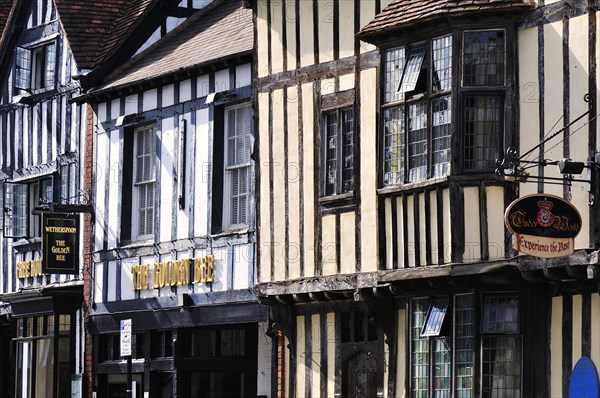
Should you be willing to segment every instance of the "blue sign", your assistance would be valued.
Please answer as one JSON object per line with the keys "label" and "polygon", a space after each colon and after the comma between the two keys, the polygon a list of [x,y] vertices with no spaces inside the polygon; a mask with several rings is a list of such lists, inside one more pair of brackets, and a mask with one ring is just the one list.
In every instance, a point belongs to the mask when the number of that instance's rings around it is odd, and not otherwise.
{"label": "blue sign", "polygon": [[594,363],[587,357],[581,357],[577,362],[572,372],[569,387],[569,398],[599,398],[599,382],[597,372]]}

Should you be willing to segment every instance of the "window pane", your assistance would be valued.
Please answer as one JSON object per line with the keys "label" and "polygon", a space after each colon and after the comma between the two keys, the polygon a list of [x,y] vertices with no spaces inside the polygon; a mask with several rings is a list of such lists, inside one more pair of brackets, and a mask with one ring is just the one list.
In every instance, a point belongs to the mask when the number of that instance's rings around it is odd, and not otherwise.
{"label": "window pane", "polygon": [[54,350],[53,339],[45,338],[43,339],[37,340],[36,355],[36,367],[34,380],[35,384],[36,397],[42,398],[46,398],[49,392],[53,390]]}
{"label": "window pane", "polygon": [[447,90],[451,89],[452,79],[452,36],[445,36],[443,37],[432,40],[432,56],[433,60],[432,77],[432,91],[435,92]]}
{"label": "window pane", "polygon": [[491,86],[504,84],[505,45],[504,35],[504,31],[482,31],[478,32],[464,32],[464,76],[463,85],[468,86]]}
{"label": "window pane", "polygon": [[474,359],[474,320],[473,297],[472,293],[467,295],[459,295],[455,297],[455,394],[456,398],[473,398]]}
{"label": "window pane", "polygon": [[490,169],[494,167],[495,161],[499,156],[500,141],[502,133],[502,101],[500,97],[496,96],[465,96],[464,101],[464,148],[465,152],[464,156],[465,166],[466,169]]}
{"label": "window pane", "polygon": [[450,347],[451,339],[447,337],[438,337],[433,340],[434,348],[434,397],[437,398],[451,398],[451,389],[450,385],[451,377],[451,349]]}
{"label": "window pane", "polygon": [[448,174],[450,169],[451,135],[451,96],[446,96],[432,100],[432,137],[433,177],[439,177]]}
{"label": "window pane", "polygon": [[438,298],[433,301],[429,309],[421,334],[422,337],[429,336],[439,336],[441,331],[448,307],[449,303],[449,297],[444,297],[442,298]]}
{"label": "window pane", "polygon": [[424,323],[429,303],[427,298],[412,299],[411,326],[411,397],[416,398],[427,398],[429,395],[429,341],[427,337],[422,338],[420,333]]}
{"label": "window pane", "polygon": [[220,356],[244,356],[245,352],[245,330],[230,330],[226,329],[221,331],[220,336]]}
{"label": "window pane", "polygon": [[44,46],[45,56],[45,63],[44,86],[47,90],[48,89],[54,88],[54,82],[56,59],[56,44],[52,43]]}
{"label": "window pane", "polygon": [[398,108],[386,109],[384,112],[384,185],[388,185],[401,184],[404,180],[405,146],[405,133],[404,110],[403,106]]}
{"label": "window pane", "polygon": [[409,167],[409,181],[419,181],[427,178],[427,124],[426,103],[423,101],[408,106],[408,127]]}
{"label": "window pane", "polygon": [[498,397],[517,398],[521,398],[521,336],[503,336],[489,337],[482,338],[482,356],[482,396],[491,398]]}
{"label": "window pane", "polygon": [[32,54],[30,50],[21,47],[17,47],[16,52],[16,79],[15,83],[17,88],[26,90],[30,89],[31,77],[31,66]]}
{"label": "window pane", "polygon": [[338,149],[338,138],[337,134],[338,128],[338,114],[336,110],[325,115],[326,125],[326,134],[325,141],[326,145],[325,152],[325,166],[326,170],[325,181],[325,195],[334,195],[337,191],[337,185],[338,161],[337,157]]}
{"label": "window pane", "polygon": [[5,237],[24,237],[27,235],[28,217],[28,192],[29,188],[27,184],[9,183],[5,183],[5,202],[7,205],[7,210],[4,215]]}
{"label": "window pane", "polygon": [[486,296],[484,302],[484,308],[482,330],[483,333],[519,333],[520,329],[519,314],[519,300],[518,296]]}
{"label": "window pane", "polygon": [[387,103],[403,99],[403,94],[398,92],[400,81],[404,67],[405,57],[405,48],[399,48],[387,51],[385,65],[385,102]]}
{"label": "window pane", "polygon": [[342,179],[342,193],[352,192],[353,188],[353,145],[354,123],[354,113],[353,109],[349,109],[342,111]]}
{"label": "window pane", "polygon": [[416,86],[423,62],[426,52],[426,47],[419,47],[411,49],[407,59],[405,69],[402,78],[400,86],[398,91],[401,93],[405,93],[414,90]]}

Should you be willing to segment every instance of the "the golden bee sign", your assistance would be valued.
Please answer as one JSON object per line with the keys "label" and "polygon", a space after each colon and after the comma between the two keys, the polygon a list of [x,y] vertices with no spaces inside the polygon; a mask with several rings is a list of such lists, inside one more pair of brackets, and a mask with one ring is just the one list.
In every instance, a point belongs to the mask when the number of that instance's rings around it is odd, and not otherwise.
{"label": "the golden bee sign", "polygon": [[522,253],[543,258],[553,258],[566,256],[574,252],[574,239],[581,229],[582,220],[577,209],[564,199],[553,195],[543,194],[534,194],[517,199],[510,204],[505,213],[505,223],[507,227],[513,234],[513,243],[514,249]]}
{"label": "the golden bee sign", "polygon": [[[134,291],[141,290],[156,289],[160,288],[202,283],[210,283],[214,281],[214,255],[209,255],[200,258],[175,260],[157,263],[152,265],[148,264],[136,265],[131,267],[132,277],[132,288]],[[192,279],[192,265],[193,267],[193,282]]]}

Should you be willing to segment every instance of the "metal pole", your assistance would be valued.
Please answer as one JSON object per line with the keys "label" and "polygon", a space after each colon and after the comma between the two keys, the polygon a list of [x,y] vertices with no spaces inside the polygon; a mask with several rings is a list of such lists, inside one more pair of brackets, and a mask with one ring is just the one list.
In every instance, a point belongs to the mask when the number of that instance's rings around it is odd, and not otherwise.
{"label": "metal pole", "polygon": [[131,355],[128,355],[127,358],[127,397],[130,398],[135,398],[137,397],[133,397],[132,380],[132,359]]}

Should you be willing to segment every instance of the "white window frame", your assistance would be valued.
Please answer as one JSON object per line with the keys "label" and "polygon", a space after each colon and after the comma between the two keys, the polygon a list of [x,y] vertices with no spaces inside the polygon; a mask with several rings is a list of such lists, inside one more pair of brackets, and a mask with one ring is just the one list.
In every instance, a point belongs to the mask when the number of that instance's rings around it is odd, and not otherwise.
{"label": "white window frame", "polygon": [[[248,227],[251,214],[252,172],[252,161],[250,157],[252,150],[253,142],[251,105],[247,103],[224,108],[224,162],[223,207],[222,230],[230,230]],[[234,173],[241,173],[246,170],[246,189],[245,193],[238,193],[237,198],[240,199],[245,197],[246,201],[245,220],[242,220],[242,214],[238,212],[237,218],[233,219],[232,209],[233,203],[232,177]],[[248,113],[246,131],[241,133],[237,130],[238,126],[232,127],[236,130],[234,136],[229,135],[230,130],[229,113],[236,112],[241,109],[245,109]],[[240,139],[245,141],[247,151],[241,162],[233,161],[229,158],[229,153],[232,143]],[[237,116],[233,119],[237,121]]]}
{"label": "white window frame", "polygon": [[[146,240],[154,238],[154,222],[156,207],[156,166],[157,162],[156,153],[156,125],[147,125],[134,129],[133,148],[134,157],[133,162],[132,188],[131,229],[132,240]],[[153,141],[150,147],[150,152],[139,152],[138,135],[149,132],[152,134]],[[150,161],[149,170],[150,174],[147,179],[142,179],[138,180],[138,161],[140,157],[148,157],[146,161]],[[148,188],[152,187],[153,191],[152,200],[149,206],[142,208],[139,206],[141,198],[140,191],[144,188]],[[141,233],[139,224],[141,220],[142,213],[151,213],[152,226],[146,226],[146,230]]]}

